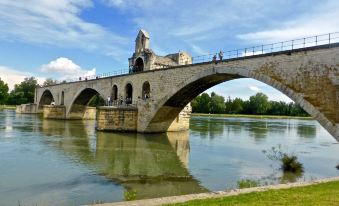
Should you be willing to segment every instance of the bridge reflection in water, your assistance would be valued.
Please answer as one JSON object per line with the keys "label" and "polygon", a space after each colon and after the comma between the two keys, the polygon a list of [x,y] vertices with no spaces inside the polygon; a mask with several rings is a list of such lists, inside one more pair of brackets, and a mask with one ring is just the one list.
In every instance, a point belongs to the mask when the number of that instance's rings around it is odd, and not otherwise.
{"label": "bridge reflection in water", "polygon": [[189,136],[189,131],[158,134],[113,133],[99,132],[95,131],[95,121],[66,121],[48,120],[44,119],[42,123],[42,131],[48,135],[59,136],[58,140],[48,144],[53,146],[60,152],[76,163],[84,165],[89,168],[97,175],[104,176],[107,180],[124,187],[125,193],[133,191],[139,199],[167,196],[204,192],[208,190],[201,186],[199,181],[194,178],[189,172],[188,168],[189,154],[190,149],[188,140]]}

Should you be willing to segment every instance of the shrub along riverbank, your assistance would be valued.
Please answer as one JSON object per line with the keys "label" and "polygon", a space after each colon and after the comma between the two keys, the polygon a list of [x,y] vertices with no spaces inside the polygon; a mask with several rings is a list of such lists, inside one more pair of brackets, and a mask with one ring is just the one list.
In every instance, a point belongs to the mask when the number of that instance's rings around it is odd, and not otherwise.
{"label": "shrub along riverbank", "polygon": [[12,109],[12,110],[16,109],[16,106],[14,105],[0,105],[0,110],[5,109]]}

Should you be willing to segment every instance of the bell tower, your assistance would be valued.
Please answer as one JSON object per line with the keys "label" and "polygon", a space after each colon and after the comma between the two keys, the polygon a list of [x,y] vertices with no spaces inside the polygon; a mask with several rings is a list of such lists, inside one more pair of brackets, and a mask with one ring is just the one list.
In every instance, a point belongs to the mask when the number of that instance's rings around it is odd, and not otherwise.
{"label": "bell tower", "polygon": [[135,41],[135,53],[138,54],[145,51],[147,49],[149,49],[149,43],[150,39],[149,35],[145,30],[141,29],[139,32]]}

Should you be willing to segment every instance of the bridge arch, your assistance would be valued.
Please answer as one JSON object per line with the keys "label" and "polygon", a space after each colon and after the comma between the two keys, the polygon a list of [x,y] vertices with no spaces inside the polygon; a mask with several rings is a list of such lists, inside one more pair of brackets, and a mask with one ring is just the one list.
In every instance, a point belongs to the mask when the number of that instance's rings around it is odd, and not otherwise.
{"label": "bridge arch", "polygon": [[112,95],[111,96],[112,100],[117,100],[118,98],[118,89],[117,85],[114,85],[112,89]]}
{"label": "bridge arch", "polygon": [[55,100],[50,90],[48,89],[46,89],[42,94],[40,98],[39,105],[38,104],[38,109],[41,110],[43,109],[43,105],[49,105],[53,102],[55,102]]}
{"label": "bridge arch", "polygon": [[128,104],[132,103],[133,99],[133,87],[131,83],[127,83],[125,87],[125,98],[126,104]]}
{"label": "bridge arch", "polygon": [[255,73],[245,68],[238,68],[224,67],[220,66],[212,69],[207,69],[182,82],[175,87],[171,88],[167,94],[160,100],[155,109],[151,113],[151,119],[145,128],[139,128],[146,132],[150,132],[157,128],[162,131],[167,131],[171,124],[178,116],[184,107],[197,96],[204,91],[220,83],[240,78],[251,78],[260,81],[269,85],[281,92],[298,104],[315,119],[339,141],[338,137],[335,136],[336,129],[336,125],[326,117],[313,105],[305,99],[304,99],[302,95],[296,92],[283,83],[268,76],[267,75]]}
{"label": "bridge arch", "polygon": [[146,99],[150,98],[150,94],[151,88],[150,90],[150,85],[149,81],[145,81],[143,84],[142,89],[142,99]]}
{"label": "bridge arch", "polygon": [[97,95],[98,95],[105,100],[105,96],[103,95],[95,89],[91,88],[84,88],[78,92],[75,96],[72,102],[67,110],[66,115],[68,119],[95,119],[95,115],[96,111],[94,107],[92,107],[88,106],[88,105],[93,98]]}
{"label": "bridge arch", "polygon": [[134,67],[134,71],[132,72],[139,72],[144,71],[144,60],[140,57],[138,57],[135,61]]}
{"label": "bridge arch", "polygon": [[63,90],[61,93],[61,98],[60,105],[64,105],[64,100],[65,96],[64,98],[65,95]]}

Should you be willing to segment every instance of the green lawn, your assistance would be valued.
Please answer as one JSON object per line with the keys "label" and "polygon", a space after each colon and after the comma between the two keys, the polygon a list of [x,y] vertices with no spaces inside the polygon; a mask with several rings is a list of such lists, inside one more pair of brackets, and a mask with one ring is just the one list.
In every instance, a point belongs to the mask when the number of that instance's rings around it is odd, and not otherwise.
{"label": "green lawn", "polygon": [[203,116],[220,117],[225,117],[242,118],[264,118],[281,119],[312,119],[312,117],[306,117],[292,116],[288,116],[270,115],[255,115],[237,114],[208,114],[196,113],[192,113],[192,116]]}
{"label": "green lawn", "polygon": [[254,192],[246,194],[241,194],[236,196],[232,196],[221,198],[200,200],[196,200],[178,204],[172,204],[178,206],[186,206],[205,205],[203,206],[219,205],[254,206],[269,206],[276,205],[287,206],[285,205],[292,206],[339,206],[339,181],[335,181],[333,182],[324,183],[308,186],[298,187],[287,189],[271,190],[263,192]]}
{"label": "green lawn", "polygon": [[0,109],[16,109],[16,106],[14,105],[0,105]]}

